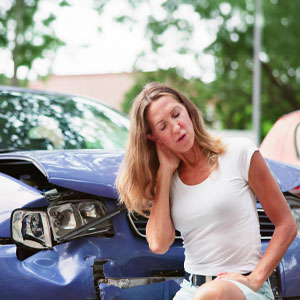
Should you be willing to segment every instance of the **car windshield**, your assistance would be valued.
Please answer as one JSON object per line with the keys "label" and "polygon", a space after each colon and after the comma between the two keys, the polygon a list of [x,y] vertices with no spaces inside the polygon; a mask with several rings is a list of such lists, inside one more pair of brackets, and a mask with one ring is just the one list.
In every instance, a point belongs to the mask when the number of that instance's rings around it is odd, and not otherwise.
{"label": "car windshield", "polygon": [[0,147],[1,151],[14,149],[23,150],[70,149],[123,149],[125,145],[128,133],[129,125],[128,117],[104,105],[99,102],[84,98],[71,96],[38,92],[31,92],[27,90],[19,90],[13,91],[8,89],[0,91]]}

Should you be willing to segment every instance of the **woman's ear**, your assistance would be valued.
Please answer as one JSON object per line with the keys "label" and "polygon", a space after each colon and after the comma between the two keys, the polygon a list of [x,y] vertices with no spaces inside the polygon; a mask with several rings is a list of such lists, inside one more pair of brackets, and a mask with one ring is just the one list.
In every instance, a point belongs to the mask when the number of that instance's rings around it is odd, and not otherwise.
{"label": "woman's ear", "polygon": [[160,140],[156,138],[150,134],[148,134],[147,137],[148,139],[156,143],[162,144],[161,140]]}
{"label": "woman's ear", "polygon": [[150,134],[147,134],[147,138],[152,141],[155,142],[156,142],[156,139],[154,138],[155,137]]}

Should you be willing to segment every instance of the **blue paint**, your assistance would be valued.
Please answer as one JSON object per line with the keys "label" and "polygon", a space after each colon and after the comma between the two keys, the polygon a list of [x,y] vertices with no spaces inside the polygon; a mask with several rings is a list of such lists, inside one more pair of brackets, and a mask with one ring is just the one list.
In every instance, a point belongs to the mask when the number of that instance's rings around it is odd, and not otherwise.
{"label": "blue paint", "polygon": [[278,184],[282,192],[287,192],[299,186],[300,186],[300,167],[275,161],[274,160],[266,159],[266,161]]}
{"label": "blue paint", "polygon": [[117,198],[117,193],[114,182],[121,161],[123,157],[123,151],[90,150],[54,150],[52,151],[31,151],[12,153],[8,153],[0,155],[0,159],[11,159],[31,161],[47,178],[49,182],[63,187],[91,194],[112,198]]}
{"label": "blue paint", "polygon": [[17,208],[26,207],[37,207],[46,206],[50,203],[43,197],[39,191],[14,178],[0,172],[0,184],[1,188],[0,203],[0,237],[10,237],[10,219],[12,211]]}
{"label": "blue paint", "polygon": [[16,257],[16,247],[13,245],[2,245],[0,248],[0,299],[10,300],[23,299],[54,299],[58,300],[77,299],[91,299],[95,298],[95,294],[93,286],[93,276],[92,271],[93,257],[86,259],[81,249],[80,245],[73,244],[73,251],[69,251],[69,245],[65,245],[57,247],[53,250],[41,251],[23,261],[19,261]]}

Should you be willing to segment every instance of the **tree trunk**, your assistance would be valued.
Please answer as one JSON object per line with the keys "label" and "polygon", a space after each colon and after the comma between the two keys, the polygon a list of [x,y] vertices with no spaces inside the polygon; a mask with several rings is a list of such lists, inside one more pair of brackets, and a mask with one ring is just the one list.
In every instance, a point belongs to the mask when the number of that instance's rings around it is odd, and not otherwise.
{"label": "tree trunk", "polygon": [[15,30],[15,35],[14,48],[12,52],[14,66],[13,73],[12,84],[13,86],[17,86],[19,85],[19,81],[17,77],[18,63],[18,55],[22,55],[19,52],[19,47],[18,38],[21,32],[22,24],[22,16],[23,4],[23,0],[16,0],[15,9],[15,19],[16,23]]}

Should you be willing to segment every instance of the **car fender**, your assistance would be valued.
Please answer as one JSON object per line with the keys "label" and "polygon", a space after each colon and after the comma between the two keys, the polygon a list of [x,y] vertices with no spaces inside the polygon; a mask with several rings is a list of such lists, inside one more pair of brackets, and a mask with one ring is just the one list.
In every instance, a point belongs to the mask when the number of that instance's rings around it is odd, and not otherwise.
{"label": "car fender", "polygon": [[48,205],[48,201],[44,198],[38,190],[14,178],[0,172],[0,184],[1,188],[0,199],[0,237],[10,237],[10,219],[12,211],[17,208],[24,207],[37,207],[44,206]]}

